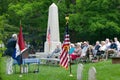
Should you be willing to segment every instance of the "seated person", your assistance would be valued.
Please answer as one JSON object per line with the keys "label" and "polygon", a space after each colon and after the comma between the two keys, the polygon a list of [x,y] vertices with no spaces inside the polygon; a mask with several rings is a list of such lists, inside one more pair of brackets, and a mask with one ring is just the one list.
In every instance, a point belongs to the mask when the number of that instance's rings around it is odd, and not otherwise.
{"label": "seated person", "polygon": [[82,50],[81,57],[85,57],[86,55],[86,53],[89,47],[89,43],[86,41],[84,41]]}
{"label": "seated person", "polygon": [[99,53],[100,44],[99,40],[98,42],[97,40],[96,43],[93,49],[93,54],[95,58],[98,51]]}
{"label": "seated person", "polygon": [[74,52],[75,48],[74,44],[70,44],[69,54],[72,54]]}
{"label": "seated person", "polygon": [[91,61],[93,57],[93,46],[91,45],[90,44],[86,52],[86,59],[89,59]]}
{"label": "seated person", "polygon": [[101,56],[99,55],[104,54],[107,48],[105,42],[106,41],[101,41],[101,45],[98,52],[97,51],[97,56]]}
{"label": "seated person", "polygon": [[99,49],[99,50],[96,55],[97,55],[97,59],[98,61],[104,58],[104,55],[107,49],[105,41],[101,41],[101,45]]}
{"label": "seated person", "polygon": [[59,45],[56,45],[56,47],[54,51],[47,57],[50,58],[55,54],[60,53],[61,50]]}
{"label": "seated person", "polygon": [[107,49],[106,57],[109,57],[111,53],[112,54],[117,53],[117,44],[111,40],[110,39],[111,44],[108,50]]}
{"label": "seated person", "polygon": [[77,43],[74,51],[71,55],[70,53],[70,58],[73,60],[77,59],[76,58],[80,57],[81,53],[81,47],[79,43]]}
{"label": "seated person", "polygon": [[119,50],[117,48],[117,44],[111,40],[111,44],[109,49]]}

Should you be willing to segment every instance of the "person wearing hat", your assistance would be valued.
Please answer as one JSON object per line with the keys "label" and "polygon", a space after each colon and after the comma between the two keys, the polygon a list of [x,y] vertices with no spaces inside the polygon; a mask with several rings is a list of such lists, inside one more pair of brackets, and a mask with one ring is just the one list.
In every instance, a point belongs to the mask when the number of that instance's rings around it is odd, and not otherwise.
{"label": "person wearing hat", "polygon": [[77,58],[81,56],[82,49],[81,48],[81,44],[79,43],[77,43],[75,47],[74,52],[71,54],[70,55],[71,60],[75,60]]}
{"label": "person wearing hat", "polygon": [[13,61],[12,56],[15,51],[16,44],[17,40],[17,34],[13,34],[11,38],[8,40],[7,45],[7,51],[6,49],[5,53],[7,56],[6,70],[7,75],[8,74],[12,74],[13,72],[12,67]]}

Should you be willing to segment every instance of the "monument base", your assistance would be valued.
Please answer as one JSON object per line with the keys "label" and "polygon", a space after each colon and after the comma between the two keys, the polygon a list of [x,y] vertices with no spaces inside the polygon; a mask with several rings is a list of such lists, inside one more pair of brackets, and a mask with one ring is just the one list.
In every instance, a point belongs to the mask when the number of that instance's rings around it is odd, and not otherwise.
{"label": "monument base", "polygon": [[57,44],[58,45],[59,45],[61,49],[61,42],[51,42],[50,44],[46,41],[45,43],[44,52],[48,54],[51,54],[55,49]]}

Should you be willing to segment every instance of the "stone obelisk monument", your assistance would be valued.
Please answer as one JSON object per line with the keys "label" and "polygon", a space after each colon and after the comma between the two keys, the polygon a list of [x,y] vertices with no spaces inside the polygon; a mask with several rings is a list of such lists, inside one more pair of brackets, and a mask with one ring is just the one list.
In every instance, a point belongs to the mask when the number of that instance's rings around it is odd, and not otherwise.
{"label": "stone obelisk monument", "polygon": [[46,40],[44,50],[45,53],[49,53],[50,54],[56,47],[56,45],[60,45],[61,46],[60,38],[59,33],[59,24],[58,11],[58,7],[54,4],[56,3],[52,3],[52,6],[51,4],[49,8],[48,21],[47,32],[46,36]]}

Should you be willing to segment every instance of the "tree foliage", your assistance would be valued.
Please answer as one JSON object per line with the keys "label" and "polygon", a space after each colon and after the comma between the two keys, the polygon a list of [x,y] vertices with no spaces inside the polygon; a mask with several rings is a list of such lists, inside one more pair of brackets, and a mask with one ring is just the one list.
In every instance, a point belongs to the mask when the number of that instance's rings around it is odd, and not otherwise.
{"label": "tree foliage", "polygon": [[[77,0],[76,5],[73,5],[77,7],[76,8],[72,10],[76,10],[72,12],[75,12],[73,13],[72,13],[70,17],[72,18],[70,22],[70,26],[73,27],[70,29],[74,29],[78,34],[77,38],[79,37],[80,39],[78,40],[88,40],[92,42],[98,40],[105,40],[105,38],[107,38],[114,39],[112,38],[116,36],[119,37],[120,30],[120,26],[118,25],[120,25],[119,20],[120,22],[120,1],[118,0]],[[70,9],[73,8],[71,5]]]}
{"label": "tree foliage", "polygon": [[[120,39],[119,35],[120,33],[120,0],[0,0],[0,38],[4,41],[6,41],[2,39],[6,39],[13,33],[18,33],[19,31],[20,21],[21,19],[23,30],[23,32],[25,36],[26,40],[31,42],[32,40],[36,40],[37,43],[41,43],[43,39],[41,38],[45,38],[46,31],[48,18],[48,11],[49,7],[53,2],[58,6],[59,12],[59,21],[60,29],[61,40],[62,42],[64,33],[65,25],[65,18],[66,14],[69,14],[70,19],[69,21],[69,25],[71,40],[71,42],[74,42],[87,40],[91,42],[95,42],[97,40],[103,40],[106,38],[114,39],[113,38],[113,37],[117,37]],[[4,32],[4,36],[2,35]]]}

